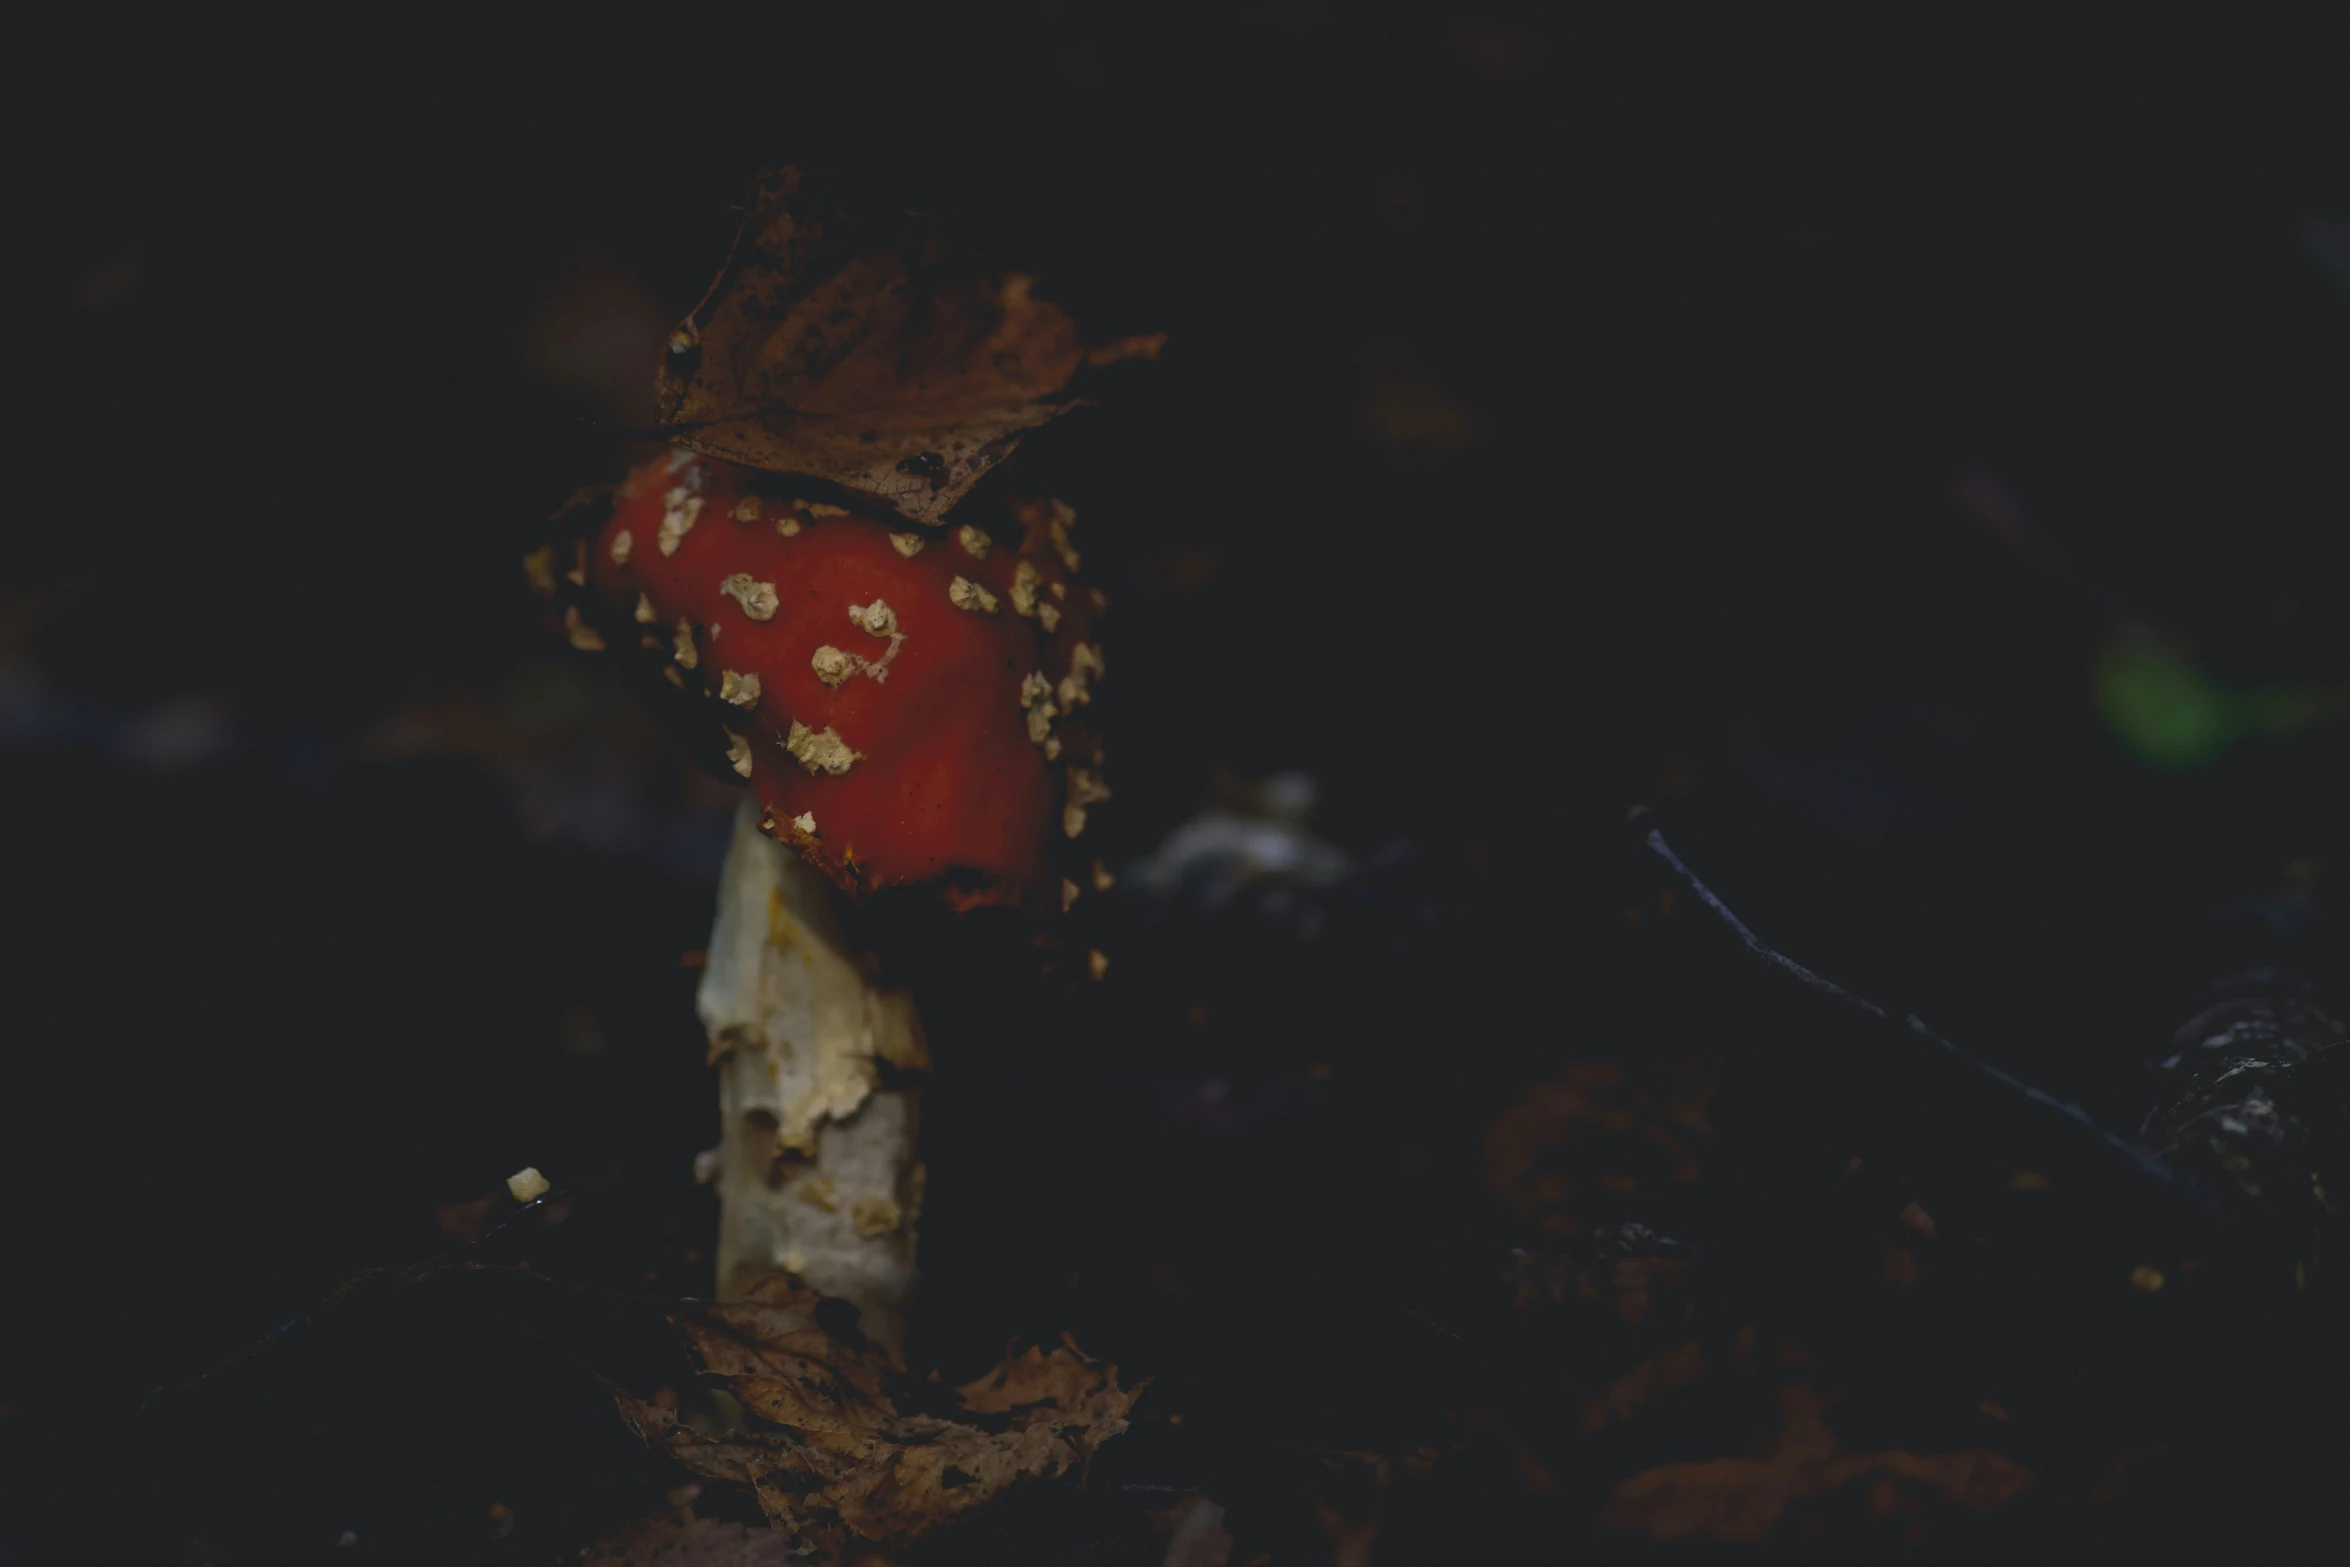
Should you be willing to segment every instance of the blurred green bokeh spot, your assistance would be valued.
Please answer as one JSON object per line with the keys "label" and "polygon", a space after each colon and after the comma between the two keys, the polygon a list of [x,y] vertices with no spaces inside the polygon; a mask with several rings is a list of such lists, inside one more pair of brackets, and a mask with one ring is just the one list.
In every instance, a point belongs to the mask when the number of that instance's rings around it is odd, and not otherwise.
{"label": "blurred green bokeh spot", "polygon": [[2144,625],[2124,623],[2108,639],[2094,665],[2092,681],[2095,704],[2108,729],[2141,761],[2166,770],[2189,770],[2212,762],[2237,741],[2250,736],[2291,734],[2336,716],[2350,707],[2350,690],[2309,687],[2280,687],[2233,691],[2210,676],[2185,652]]}

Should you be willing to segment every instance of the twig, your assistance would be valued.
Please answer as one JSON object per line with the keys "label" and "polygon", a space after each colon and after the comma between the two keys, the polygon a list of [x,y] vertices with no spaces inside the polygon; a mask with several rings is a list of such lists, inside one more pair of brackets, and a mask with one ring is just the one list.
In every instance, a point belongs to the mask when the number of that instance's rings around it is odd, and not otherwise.
{"label": "twig", "polygon": [[[1914,1014],[1898,1020],[1884,1008],[1818,974],[1761,941],[1678,856],[1655,827],[1645,827],[1644,844],[1649,854],[1663,863],[1690,894],[1732,932],[1752,955],[1806,986],[1899,1030],[1902,1038],[1924,1042],[2014,1098],[2059,1118],[2108,1162],[2125,1166],[2137,1180],[2184,1200],[2204,1215],[2218,1215],[2224,1211],[2218,1196],[2153,1153],[2104,1128],[2084,1109],[2031,1086],[2003,1069],[1939,1036]],[[1648,811],[1637,806],[1629,819],[1636,830],[1646,825]]]}

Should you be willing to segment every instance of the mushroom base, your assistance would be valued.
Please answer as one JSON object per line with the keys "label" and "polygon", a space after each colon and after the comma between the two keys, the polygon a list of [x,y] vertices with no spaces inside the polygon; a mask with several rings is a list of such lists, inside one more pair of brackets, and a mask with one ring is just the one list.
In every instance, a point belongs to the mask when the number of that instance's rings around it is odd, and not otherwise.
{"label": "mushroom base", "polygon": [[757,801],[745,800],[722,873],[716,918],[697,1004],[720,1080],[718,1297],[739,1298],[764,1279],[784,1273],[858,1306],[862,1331],[899,1350],[916,1277],[916,1230],[925,1173],[918,1157],[920,1084],[930,1062],[910,997],[875,983],[873,961],[847,942],[839,894],[821,875],[759,831]]}

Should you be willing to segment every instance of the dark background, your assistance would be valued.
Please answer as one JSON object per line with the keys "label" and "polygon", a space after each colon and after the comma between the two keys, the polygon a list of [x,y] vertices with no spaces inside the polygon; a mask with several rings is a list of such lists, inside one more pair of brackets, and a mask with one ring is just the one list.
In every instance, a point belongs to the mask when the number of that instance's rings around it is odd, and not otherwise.
{"label": "dark background", "polygon": [[[1075,504],[1112,598],[1112,863],[1139,855],[1205,799],[1213,773],[1312,772],[1325,836],[1358,856],[1409,843],[1479,935],[1419,977],[1398,1061],[1475,1058],[1466,1100],[1557,1052],[1617,975],[1576,959],[1582,925],[1617,917],[1598,864],[1627,805],[1648,801],[1743,912],[1782,944],[2058,1091],[2121,1107],[2136,1059],[2247,946],[2309,929],[2342,860],[2350,726],[2319,716],[2350,683],[2350,97],[2339,25],[2143,13],[2111,27],[1698,16],[1593,25],[1537,13],[1297,4],[1227,10],[1013,6],[981,17],[495,30],[105,22],[13,54],[7,345],[20,388],[0,605],[0,856],[11,898],[0,1129],[0,1427],[11,1551],[160,1463],[136,1406],[298,1311],[355,1268],[406,1264],[444,1244],[434,1208],[481,1195],[522,1163],[607,1188],[648,1226],[707,1224],[685,1170],[715,1122],[689,1002],[727,803],[539,625],[515,565],[555,502],[616,472],[660,336],[706,283],[751,170],[791,158],[863,168],[1030,272],[1098,333],[1168,330],[1165,361],[1026,449]],[[1112,1306],[1000,1280],[1057,1251],[998,1212],[994,1272],[939,1242],[968,1316],[928,1329],[941,1361],[1081,1320],[1116,1342]],[[1054,1208],[1033,1171],[1046,1236],[1200,1205]],[[2241,693],[2304,691],[2298,717]]]}

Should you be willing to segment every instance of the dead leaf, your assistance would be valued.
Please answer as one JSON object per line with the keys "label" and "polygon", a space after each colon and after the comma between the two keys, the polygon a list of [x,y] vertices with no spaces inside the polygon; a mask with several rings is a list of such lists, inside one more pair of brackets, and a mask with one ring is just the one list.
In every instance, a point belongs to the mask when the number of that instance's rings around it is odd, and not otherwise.
{"label": "dead leaf", "polygon": [[913,521],[936,526],[981,475],[1008,455],[1021,435],[1079,404],[1066,391],[1081,370],[1126,359],[1156,357],[1163,334],[1087,346],[1064,310],[1034,297],[1028,276],[976,277],[953,272],[941,259],[935,232],[919,214],[874,218],[848,211],[838,180],[785,167],[754,180],[734,248],[703,301],[672,336],[655,388],[660,419],[674,444],[751,467],[820,478],[875,497]]}
{"label": "dead leaf", "polygon": [[1675,1463],[1648,1469],[1620,1483],[1601,1517],[1610,1528],[1641,1530],[1657,1542],[1703,1536],[1727,1542],[1752,1543],[1767,1539],[1790,1511],[1866,1481],[1865,1506],[1873,1518],[1915,1520],[1925,1503],[1938,1500],[1985,1512],[2004,1503],[2031,1485],[2031,1472],[1999,1453],[1983,1450],[1923,1455],[1902,1450],[1858,1454],[1846,1448],[1824,1423],[1820,1394],[1799,1382],[1780,1389],[1783,1427],[1762,1456]]}
{"label": "dead leaf", "polygon": [[638,1520],[593,1545],[581,1559],[591,1567],[790,1567],[798,1561],[787,1540],[773,1531],[722,1520],[696,1518],[689,1512],[670,1512]]}
{"label": "dead leaf", "polygon": [[1599,1307],[1629,1328],[1638,1329],[1650,1323],[1685,1323],[1694,1305],[1693,1263],[1685,1257],[1593,1255],[1588,1247],[1578,1244],[1572,1251],[1523,1252],[1504,1275],[1516,1309],[1569,1306]]}
{"label": "dead leaf", "polygon": [[1600,1395],[1584,1401],[1581,1413],[1585,1430],[1596,1432],[1612,1422],[1629,1418],[1671,1392],[1697,1380],[1707,1368],[1703,1343],[1693,1338],[1660,1355],[1645,1359],[1614,1379]]}
{"label": "dead leaf", "polygon": [[1581,1236],[1613,1215],[1623,1216],[1691,1186],[1700,1175],[1713,1133],[1707,1114],[1720,1071],[1714,1059],[1647,1063],[1634,1068],[1603,1060],[1568,1063],[1551,1079],[1530,1085],[1490,1123],[1481,1148],[1488,1190],[1522,1220],[1550,1236]]}
{"label": "dead leaf", "polygon": [[673,1412],[614,1390],[631,1429],[701,1476],[750,1487],[774,1526],[800,1547],[837,1554],[854,1538],[887,1548],[907,1546],[962,1518],[1017,1482],[1055,1477],[1089,1461],[1100,1444],[1121,1433],[1140,1387],[1120,1389],[1114,1366],[1091,1360],[1069,1342],[1048,1354],[1033,1347],[957,1390],[962,1420],[918,1411],[920,1391],[879,1347],[837,1324],[824,1297],[779,1278],[765,1282],[748,1299],[699,1309],[679,1322],[706,1375],[718,1380],[752,1417],[742,1431],[716,1436],[682,1425]]}

